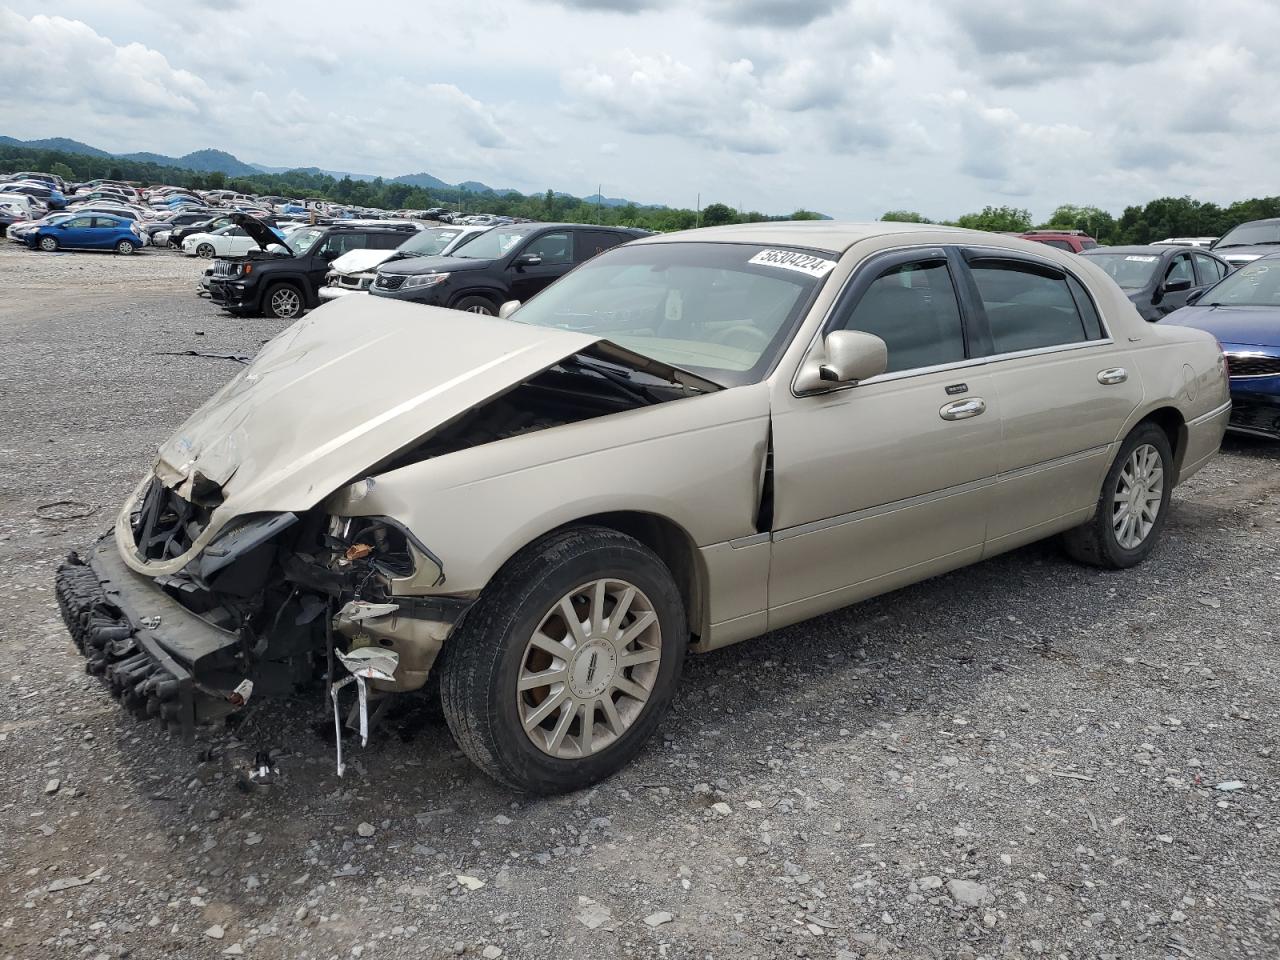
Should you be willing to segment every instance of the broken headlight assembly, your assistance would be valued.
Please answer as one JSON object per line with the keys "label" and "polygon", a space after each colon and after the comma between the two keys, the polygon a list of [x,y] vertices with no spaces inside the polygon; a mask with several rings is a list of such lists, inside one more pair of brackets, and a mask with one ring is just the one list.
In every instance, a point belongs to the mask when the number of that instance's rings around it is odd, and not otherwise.
{"label": "broken headlight assembly", "polygon": [[432,551],[399,522],[387,517],[350,517],[332,516],[329,521],[326,544],[330,552],[330,567],[337,570],[365,569],[382,579],[389,595],[414,595],[444,583],[443,564]]}

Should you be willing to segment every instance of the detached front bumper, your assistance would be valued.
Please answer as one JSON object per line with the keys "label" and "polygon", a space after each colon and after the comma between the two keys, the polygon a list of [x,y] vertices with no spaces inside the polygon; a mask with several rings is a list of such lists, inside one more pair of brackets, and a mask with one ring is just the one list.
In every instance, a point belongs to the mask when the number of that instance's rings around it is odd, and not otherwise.
{"label": "detached front bumper", "polygon": [[[151,579],[133,572],[122,561],[110,534],[96,542],[85,558],[73,552],[56,572],[56,594],[61,613],[76,646],[87,659],[87,672],[102,677],[116,696],[140,718],[156,717],[189,739],[197,725],[221,718],[238,708],[227,698],[231,690],[214,689],[194,679],[232,659],[241,642],[239,636],[209,625],[163,592]],[[224,671],[226,678],[234,685],[234,674]]]}

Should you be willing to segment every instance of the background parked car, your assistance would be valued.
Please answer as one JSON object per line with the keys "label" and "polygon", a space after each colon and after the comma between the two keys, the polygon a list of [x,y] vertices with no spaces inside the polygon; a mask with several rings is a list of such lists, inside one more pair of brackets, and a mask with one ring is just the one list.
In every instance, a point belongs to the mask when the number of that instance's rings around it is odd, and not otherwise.
{"label": "background parked car", "polygon": [[1239,266],[1275,252],[1275,248],[1280,245],[1280,217],[1247,222],[1235,227],[1217,241],[1211,249],[1234,266]]}
{"label": "background parked car", "polygon": [[382,265],[370,292],[375,295],[452,308],[495,316],[502,304],[510,300],[526,300],[578,265],[603,251],[645,235],[643,231],[625,228],[571,224],[527,224],[495,227],[456,250],[452,256],[420,257]]}
{"label": "background parked car", "polygon": [[166,234],[164,243],[168,241],[168,233],[178,228],[205,222],[212,218],[213,214],[206,209],[180,212],[165,216],[161,219],[148,221],[141,224],[142,231],[151,243],[157,243],[156,236],[162,232]]}
{"label": "background parked car", "polygon": [[25,241],[30,248],[52,252],[61,249],[91,249],[112,250],[120,254],[133,254],[143,243],[135,222],[118,216],[103,214],[75,215],[55,223],[42,225],[25,235]]}
{"label": "background parked car", "polygon": [[1097,247],[1097,241],[1080,231],[1061,231],[1039,230],[1026,232],[1019,235],[1023,238],[1060,249],[1077,253]]}
{"label": "background parked car", "polygon": [[1246,263],[1218,284],[1196,297],[1194,303],[1167,317],[1162,323],[1192,327],[1212,333],[1223,347],[1227,360],[1233,406],[1229,426],[1234,431],[1280,440],[1280,253],[1273,253]]}
{"label": "background parked car", "polygon": [[1186,305],[1189,298],[1215,284],[1232,269],[1229,263],[1206,250],[1191,250],[1185,247],[1168,245],[1099,247],[1081,253],[1109,274],[1126,293],[1144,319],[1154,322]]}
{"label": "background parked car", "polygon": [[[185,255],[202,257],[207,259],[215,257],[239,257],[258,247],[258,243],[241,227],[233,223],[210,232],[203,232],[190,235],[182,242],[182,250]],[[275,230],[278,244],[284,240],[284,235]]]}
{"label": "background parked car", "polygon": [[1201,237],[1182,237],[1168,238],[1158,241],[1154,241],[1154,245],[1168,245],[1198,247],[1211,247],[1218,239],[1217,237],[1207,236]]}
{"label": "background parked car", "polygon": [[256,241],[258,249],[239,259],[215,259],[213,277],[209,286],[210,297],[229,311],[244,314],[264,314],[281,319],[290,319],[321,303],[318,293],[333,261],[347,252],[372,248],[392,251],[417,227],[407,223],[397,228],[385,226],[301,226],[287,235],[287,248],[274,254],[268,252],[278,241],[270,228],[260,220],[246,214],[234,214],[232,219]]}
{"label": "background parked car", "polygon": [[211,216],[206,219],[197,221],[186,226],[176,228],[170,231],[167,241],[169,247],[181,249],[183,243],[187,237],[197,233],[205,233],[212,232],[233,223],[232,214],[230,212]]}

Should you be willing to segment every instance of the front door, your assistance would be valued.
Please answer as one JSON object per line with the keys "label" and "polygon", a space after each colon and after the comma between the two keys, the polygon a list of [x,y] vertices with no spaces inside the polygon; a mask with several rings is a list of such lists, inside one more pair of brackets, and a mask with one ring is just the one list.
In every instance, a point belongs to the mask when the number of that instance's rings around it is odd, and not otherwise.
{"label": "front door", "polygon": [[1045,536],[1061,523],[1095,504],[1119,434],[1144,394],[1128,344],[1112,342],[1087,291],[1076,279],[1051,263],[1005,251],[968,251],[966,271],[980,305],[975,322],[986,325],[992,354],[987,367],[1002,413],[1004,436],[999,483],[992,489],[993,508],[987,536],[989,554]]}
{"label": "front door", "polygon": [[863,267],[841,297],[828,329],[857,329],[880,336],[888,347],[888,372],[854,386],[815,396],[794,396],[788,383],[778,383],[773,403],[774,485],[773,547],[769,590],[771,629],[979,558],[987,525],[987,490],[998,470],[1001,435],[1000,402],[982,363],[971,363],[975,351],[956,293],[958,262],[940,247],[884,255]]}
{"label": "front door", "polygon": [[92,245],[94,232],[93,225],[93,218],[89,216],[79,216],[63,222],[57,235],[60,244],[69,247],[86,247]]}
{"label": "front door", "polygon": [[508,276],[512,299],[523,301],[527,300],[571,269],[574,262],[574,232],[569,230],[557,230],[536,235],[515,252],[508,268]]}

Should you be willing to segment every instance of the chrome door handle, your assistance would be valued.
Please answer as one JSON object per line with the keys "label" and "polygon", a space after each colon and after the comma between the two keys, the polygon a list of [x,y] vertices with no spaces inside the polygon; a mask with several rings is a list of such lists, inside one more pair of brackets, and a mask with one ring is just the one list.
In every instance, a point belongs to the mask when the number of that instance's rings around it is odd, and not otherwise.
{"label": "chrome door handle", "polygon": [[946,404],[940,408],[939,414],[942,419],[950,421],[955,421],[967,419],[978,416],[987,410],[984,399],[975,397],[963,400],[959,400]]}
{"label": "chrome door handle", "polygon": [[1112,385],[1122,383],[1126,381],[1128,376],[1127,372],[1124,368],[1118,367],[1101,370],[1097,375],[1097,379],[1100,384],[1107,385]]}

